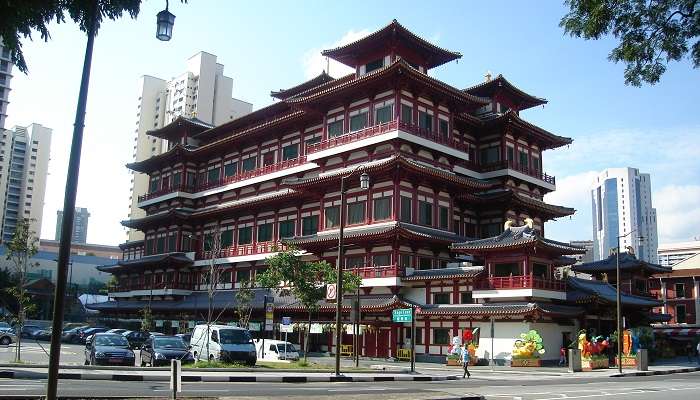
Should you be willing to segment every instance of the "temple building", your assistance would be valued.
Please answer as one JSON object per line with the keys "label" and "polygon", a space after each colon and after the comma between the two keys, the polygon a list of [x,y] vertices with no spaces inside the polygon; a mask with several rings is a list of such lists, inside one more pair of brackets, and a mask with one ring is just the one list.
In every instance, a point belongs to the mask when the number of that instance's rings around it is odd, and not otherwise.
{"label": "temple building", "polygon": [[[586,303],[569,300],[568,280],[556,273],[558,267],[576,262],[569,256],[584,253],[585,249],[545,238],[545,222],[574,214],[571,208],[544,203],[543,196],[555,189],[555,177],[543,172],[544,152],[573,142],[523,120],[520,112],[548,102],[521,90],[499,74],[469,88],[458,88],[430,76],[433,68],[460,59],[462,55],[427,42],[395,21],[368,36],[322,54],[353,68],[355,72],[335,79],[326,73],[292,87],[270,93],[278,102],[213,128],[183,116],[148,134],[168,141],[168,151],[127,166],[132,170],[149,176],[149,192],[137,199],[145,217],[123,221],[123,226],[143,232],[146,239],[122,244],[123,258],[117,265],[101,268],[118,278],[109,302],[93,305],[105,318],[134,319],[147,305],[166,329],[184,329],[202,319],[208,304],[204,271],[213,263],[226,268],[212,304],[225,321],[234,321],[235,290],[266,268],[265,259],[293,244],[309,260],[324,259],[335,266],[341,214],[346,222],[344,267],[363,277],[360,293],[345,295],[343,320],[349,323],[351,297],[360,295],[362,331],[359,352],[367,357],[396,357],[398,349],[407,348],[411,339],[410,324],[391,322],[393,308],[419,307],[415,340],[418,359],[443,359],[453,338],[464,329],[482,327],[478,356],[506,359],[519,333],[538,328],[545,340],[547,359],[558,359],[558,351],[587,321]],[[337,347],[329,327],[335,316],[335,303],[323,302],[311,321],[324,325],[324,333],[311,333],[311,350],[335,352]],[[297,323],[309,319],[308,311],[291,297],[275,297],[275,320],[288,315]],[[340,179],[352,173],[370,175],[370,189],[361,189],[358,179],[348,179],[347,207],[340,210]],[[261,322],[264,296],[273,293],[260,287],[255,292],[253,321]],[[351,335],[343,335],[343,344],[353,343]],[[214,236],[222,249],[208,245]],[[492,322],[495,326],[493,337],[488,332]]]}

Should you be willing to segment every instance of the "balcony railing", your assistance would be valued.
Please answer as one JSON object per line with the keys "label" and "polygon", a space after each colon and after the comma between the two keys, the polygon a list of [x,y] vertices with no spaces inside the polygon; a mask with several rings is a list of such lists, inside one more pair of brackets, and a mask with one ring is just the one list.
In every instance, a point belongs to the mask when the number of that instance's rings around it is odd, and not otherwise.
{"label": "balcony railing", "polygon": [[388,266],[370,266],[355,268],[346,268],[346,270],[351,271],[359,276],[364,279],[375,278],[387,278],[400,277],[404,276],[404,268],[396,265],[392,265]]}
{"label": "balcony railing", "polygon": [[308,145],[306,149],[306,154],[310,154],[361,140],[371,137],[380,135],[390,131],[396,130],[398,126],[398,120],[394,120],[389,122],[369,127],[343,135],[327,139],[317,143]]}
{"label": "balcony railing", "polygon": [[269,242],[262,242],[245,245],[232,246],[221,249],[216,256],[213,251],[198,251],[196,257],[197,260],[216,258],[222,258],[269,253],[287,250],[286,246],[280,242],[275,242],[271,241]]}
{"label": "balcony railing", "polygon": [[114,292],[127,292],[137,290],[163,290],[167,289],[169,290],[173,289],[180,290],[194,290],[194,286],[192,283],[182,282],[161,282],[152,284],[144,282],[134,283],[120,284],[109,291]]}
{"label": "balcony railing", "polygon": [[515,170],[524,174],[541,180],[551,184],[555,186],[555,177],[547,174],[538,169],[519,164],[513,160],[504,160],[486,164],[481,166],[481,171],[486,172],[504,169],[508,168],[509,169]]}
{"label": "balcony railing", "polygon": [[214,188],[264,175],[280,171],[306,163],[306,156],[301,156],[297,158],[283,161],[249,171],[239,173],[235,175],[221,178],[215,181],[202,183],[197,186],[197,191]]}
{"label": "balcony railing", "polygon": [[558,291],[566,291],[566,282],[564,281],[541,278],[530,275],[525,276],[491,277],[489,277],[477,283],[476,288],[481,290],[504,289],[538,289]]}
{"label": "balcony railing", "polygon": [[194,192],[194,185],[190,185],[183,183],[179,185],[175,185],[142,195],[138,197],[138,202],[142,202],[150,199],[158,197],[175,192],[180,191],[191,193]]}
{"label": "balcony railing", "polygon": [[430,130],[428,130],[417,125],[401,121],[399,124],[399,128],[404,131],[408,132],[412,134],[446,146],[468,153],[469,149],[469,145],[457,141],[451,136],[446,137]]}

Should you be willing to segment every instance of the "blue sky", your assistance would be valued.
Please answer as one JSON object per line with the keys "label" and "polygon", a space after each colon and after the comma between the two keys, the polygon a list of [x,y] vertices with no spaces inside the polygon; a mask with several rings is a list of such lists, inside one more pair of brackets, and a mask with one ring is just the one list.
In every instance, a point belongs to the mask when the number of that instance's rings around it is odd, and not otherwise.
{"label": "blue sky", "polygon": [[[700,234],[700,164],[698,160],[700,85],[700,74],[687,61],[671,64],[660,85],[636,88],[623,85],[623,66],[606,61],[614,40],[586,41],[565,36],[557,25],[566,8],[558,1],[508,1],[494,2],[448,1],[433,2],[417,1],[258,1],[254,2],[190,0],[186,5],[172,0],[170,9],[176,16],[173,41],[163,43],[155,39],[155,16],[164,6],[164,1],[146,1],[137,20],[107,21],[96,38],[77,205],[91,209],[88,241],[115,245],[126,237],[119,223],[128,214],[129,176],[124,164],[131,161],[139,77],[144,74],[169,78],[183,72],[186,59],[200,50],[215,54],[225,66],[225,73],[234,79],[234,96],[253,103],[255,110],[272,102],[269,91],[292,86],[321,71],[326,64],[319,51],[376,30],[395,18],[409,29],[443,47],[464,53],[463,59],[435,69],[431,74],[459,88],[481,82],[486,71],[501,73],[524,90],[550,100],[548,105],[523,112],[524,118],[552,132],[575,139],[572,146],[544,153],[543,168],[557,177],[558,191],[546,197],[549,202],[577,208],[576,216],[547,224],[547,235],[560,240],[586,239],[592,236],[588,188],[595,173],[605,168],[631,166],[651,174],[654,206],[658,209],[660,242],[688,240]],[[30,71],[27,77],[15,70],[6,127],[37,122],[54,129],[51,164],[41,237],[53,238],[56,210],[62,207],[66,167],[86,37],[72,24],[52,24],[52,41],[25,42],[24,48]],[[332,64],[330,74],[340,76],[342,67]]]}

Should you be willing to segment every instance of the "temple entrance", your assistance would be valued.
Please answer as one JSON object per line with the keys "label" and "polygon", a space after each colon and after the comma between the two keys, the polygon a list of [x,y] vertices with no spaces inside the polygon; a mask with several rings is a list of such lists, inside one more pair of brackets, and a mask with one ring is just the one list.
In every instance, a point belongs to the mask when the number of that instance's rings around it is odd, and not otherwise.
{"label": "temple entrance", "polygon": [[390,329],[377,329],[377,338],[376,357],[381,358],[387,358],[389,355],[389,343]]}
{"label": "temple entrance", "polygon": [[519,268],[517,263],[498,263],[500,264],[495,264],[494,269],[494,276],[499,277],[517,276],[521,275]]}
{"label": "temple entrance", "polygon": [[368,329],[365,333],[365,338],[364,356],[369,357],[377,357],[377,336],[378,330],[374,330],[370,331]]}

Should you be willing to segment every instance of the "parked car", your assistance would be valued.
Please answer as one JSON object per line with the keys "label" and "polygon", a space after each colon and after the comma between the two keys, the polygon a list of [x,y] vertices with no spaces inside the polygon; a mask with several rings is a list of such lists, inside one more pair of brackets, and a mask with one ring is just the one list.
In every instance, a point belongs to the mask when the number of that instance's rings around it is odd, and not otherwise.
{"label": "parked car", "polygon": [[1,331],[0,332],[0,345],[4,345],[6,346],[12,343],[17,341],[17,338],[15,334],[14,334],[12,330],[3,330]]}
{"label": "parked car", "polygon": [[[23,338],[31,339],[34,333],[38,331],[43,330],[43,328],[37,325],[23,325],[21,331],[20,335],[22,339]],[[17,326],[13,329],[15,330],[15,335],[17,332]]]}
{"label": "parked car", "polygon": [[126,329],[111,329],[105,332],[106,333],[122,334],[127,331]]}
{"label": "parked car", "polygon": [[268,361],[293,360],[299,360],[300,355],[295,345],[289,342],[267,339],[264,342],[265,348],[264,357],[262,350],[262,340],[259,339],[254,341],[257,353],[257,357],[263,360]]}
{"label": "parked car", "polygon": [[171,336],[160,335],[156,336],[151,336],[143,345],[140,352],[141,366],[150,366],[169,365],[172,359],[179,359],[183,363],[194,363],[194,357],[190,352],[190,348],[178,336]]}
{"label": "parked car", "polygon": [[51,340],[51,329],[42,329],[32,333],[30,339],[36,340],[49,341]]}
{"label": "parked car", "polygon": [[0,330],[5,330],[10,329],[12,328],[10,324],[6,322],[2,321],[0,321]]}
{"label": "parked car", "polygon": [[229,362],[243,362],[250,366],[255,365],[257,359],[255,346],[248,330],[243,328],[225,325],[197,325],[193,331],[190,344],[192,348],[195,358],[213,361],[213,360]]}
{"label": "parked car", "polygon": [[191,337],[191,333],[188,333],[184,334],[177,334],[174,336],[180,337],[186,345],[190,345]]}
{"label": "parked car", "polygon": [[97,333],[102,333],[107,331],[109,329],[102,327],[92,327],[94,328],[89,328],[81,331],[78,335],[77,338],[77,343],[84,344],[85,344],[88,338]]}
{"label": "parked car", "polygon": [[78,337],[81,332],[91,327],[86,325],[82,326],[66,329],[62,332],[62,337],[61,341],[69,343],[79,343]]}
{"label": "parked car", "polygon": [[134,352],[130,349],[128,340],[120,334],[110,334],[101,332],[97,332],[86,341],[85,346],[85,365],[116,365],[135,366],[135,357]]}
{"label": "parked car", "polygon": [[128,341],[132,349],[140,349],[143,344],[150,336],[149,332],[145,331],[127,331],[122,334]]}

